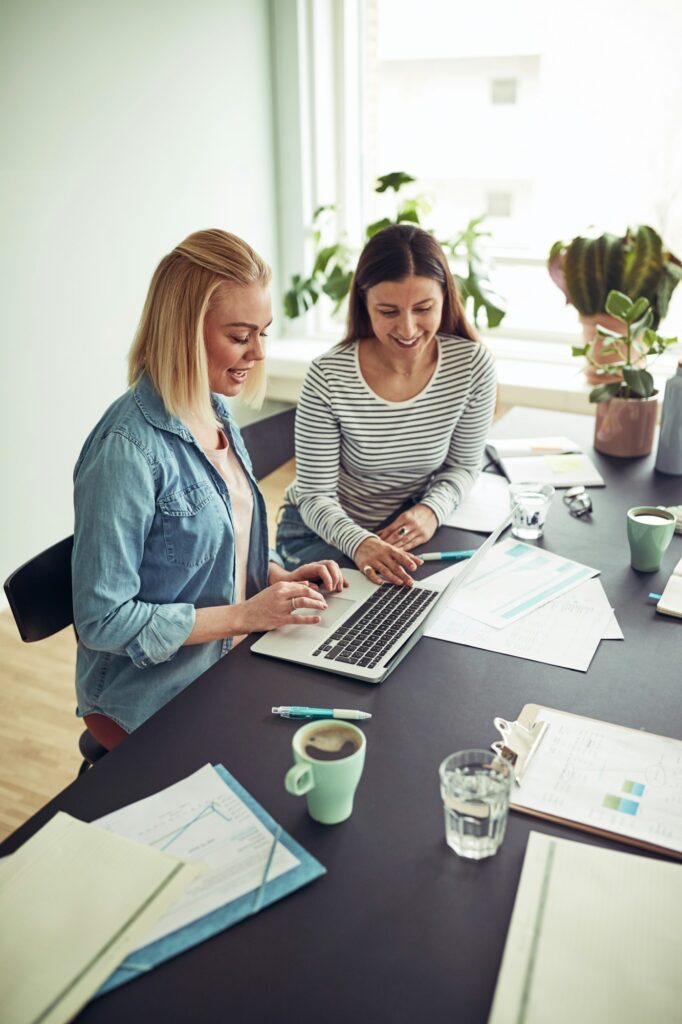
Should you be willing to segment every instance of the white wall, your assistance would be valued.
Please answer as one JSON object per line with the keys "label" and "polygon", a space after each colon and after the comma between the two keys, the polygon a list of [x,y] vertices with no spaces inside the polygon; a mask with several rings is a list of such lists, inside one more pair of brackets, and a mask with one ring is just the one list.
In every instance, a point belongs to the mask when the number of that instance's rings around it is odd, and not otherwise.
{"label": "white wall", "polygon": [[23,561],[72,531],[72,468],[83,440],[103,410],[125,388],[125,360],[153,268],[162,256],[193,230],[218,226],[241,234],[272,262],[276,253],[268,0],[5,0],[0,23],[0,128],[5,150],[0,163],[0,193],[3,204],[0,225],[0,426],[2,438],[0,580]]}

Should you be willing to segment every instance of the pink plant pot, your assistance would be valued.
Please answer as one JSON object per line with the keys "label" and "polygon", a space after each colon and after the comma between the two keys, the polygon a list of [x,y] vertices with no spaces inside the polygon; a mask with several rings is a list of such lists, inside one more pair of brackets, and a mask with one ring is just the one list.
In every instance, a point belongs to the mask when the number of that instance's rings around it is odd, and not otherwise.
{"label": "pink plant pot", "polygon": [[[598,334],[596,329],[599,325],[618,333],[624,333],[626,329],[625,323],[621,320],[604,313],[591,316],[580,316],[584,343],[589,346],[589,353],[592,360],[601,366],[607,366],[616,359],[622,360],[625,356],[625,345],[618,345],[615,351],[603,352],[604,346],[610,346],[610,339],[605,338]],[[615,382],[621,380],[622,376],[619,371],[612,373],[601,373],[589,363],[585,365],[585,375],[588,383],[595,385]],[[644,366],[644,343],[635,341],[633,348],[637,348],[642,354],[639,359],[633,358],[634,366]]]}
{"label": "pink plant pot", "polygon": [[658,400],[655,395],[647,399],[623,398],[612,398],[608,401],[597,404],[596,411],[594,445],[595,449],[604,454],[622,458],[640,457],[648,454],[652,451],[657,415]]}

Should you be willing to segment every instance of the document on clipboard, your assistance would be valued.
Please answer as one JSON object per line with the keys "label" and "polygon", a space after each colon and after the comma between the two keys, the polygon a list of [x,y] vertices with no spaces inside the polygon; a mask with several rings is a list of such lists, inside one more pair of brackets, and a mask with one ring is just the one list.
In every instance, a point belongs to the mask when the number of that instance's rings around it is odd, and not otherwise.
{"label": "document on clipboard", "polygon": [[516,810],[650,850],[667,854],[682,860],[682,741],[571,714],[541,706],[528,704],[517,719],[528,731],[542,721],[547,724],[531,762],[512,794],[511,807]]}

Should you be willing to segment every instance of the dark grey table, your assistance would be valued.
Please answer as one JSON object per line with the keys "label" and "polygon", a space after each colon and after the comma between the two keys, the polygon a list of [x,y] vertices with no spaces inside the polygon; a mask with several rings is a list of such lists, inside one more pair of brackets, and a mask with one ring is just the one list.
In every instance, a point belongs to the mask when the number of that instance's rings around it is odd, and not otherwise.
{"label": "dark grey table", "polygon": [[[58,796],[4,843],[0,853],[12,852],[60,808],[87,821],[171,784],[207,762],[223,763],[278,821],[327,867],[328,875],[244,922],[86,1007],[79,1022],[200,1021],[393,1024],[485,1022],[491,1003],[529,830],[608,845],[595,837],[512,813],[504,843],[496,857],[476,864],[460,860],[445,846],[437,767],[442,758],[456,749],[488,745],[494,737],[494,716],[515,717],[525,703],[534,702],[682,739],[682,621],[657,615],[646,594],[661,588],[682,553],[682,536],[676,535],[658,574],[640,574],[629,568],[624,511],[635,504],[681,504],[682,479],[654,474],[652,457],[627,462],[593,454],[591,418],[518,408],[497,424],[496,436],[567,434],[585,445],[607,481],[607,488],[593,490],[593,521],[572,519],[560,500],[554,500],[543,543],[549,549],[596,566],[625,635],[625,642],[603,642],[586,674],[424,638],[382,686],[374,687],[250,655],[248,641],[208,672],[90,771]],[[304,801],[287,795],[281,780],[290,763],[290,741],[297,724],[271,717],[270,707],[279,704],[349,706],[371,711],[366,767],[351,820],[334,828],[318,825],[307,818]],[[477,546],[481,535],[442,530],[430,548]]]}

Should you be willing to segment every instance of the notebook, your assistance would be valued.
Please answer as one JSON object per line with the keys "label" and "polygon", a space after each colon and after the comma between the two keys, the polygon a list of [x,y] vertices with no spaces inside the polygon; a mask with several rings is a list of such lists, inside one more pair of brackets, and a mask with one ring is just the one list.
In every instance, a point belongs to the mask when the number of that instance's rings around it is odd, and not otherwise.
{"label": "notebook", "polygon": [[682,558],[675,567],[669,579],[657,604],[656,609],[660,613],[676,617],[682,618]]}
{"label": "notebook", "polygon": [[443,598],[454,593],[485,556],[511,522],[508,514],[457,574],[445,586],[441,580],[424,581],[407,588],[390,584],[374,585],[358,570],[343,570],[349,585],[342,594],[325,595],[328,606],[317,625],[288,625],[264,634],[251,648],[252,653],[276,658],[347,676],[371,683],[378,683],[388,676],[420,638],[432,614]]}
{"label": "notebook", "polygon": [[491,459],[497,464],[511,483],[531,481],[547,484],[560,488],[578,485],[591,486],[604,486],[604,480],[588,456],[571,439],[561,436],[514,439],[496,439],[488,442],[486,450]]}

